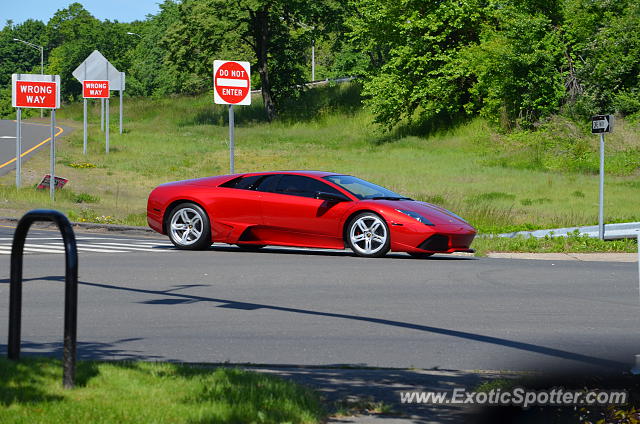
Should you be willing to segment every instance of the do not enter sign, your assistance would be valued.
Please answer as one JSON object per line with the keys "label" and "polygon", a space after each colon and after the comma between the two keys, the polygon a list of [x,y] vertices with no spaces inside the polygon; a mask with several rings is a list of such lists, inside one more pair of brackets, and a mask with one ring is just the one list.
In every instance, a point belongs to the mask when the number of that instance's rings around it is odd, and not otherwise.
{"label": "do not enter sign", "polygon": [[214,100],[216,104],[247,105],[251,105],[250,86],[250,63],[244,62],[214,60]]}

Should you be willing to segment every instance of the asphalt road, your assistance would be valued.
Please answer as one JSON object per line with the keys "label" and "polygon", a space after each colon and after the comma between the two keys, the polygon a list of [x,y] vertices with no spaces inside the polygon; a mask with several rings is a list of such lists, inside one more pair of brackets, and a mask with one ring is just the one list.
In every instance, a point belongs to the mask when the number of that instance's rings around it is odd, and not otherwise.
{"label": "asphalt road", "polygon": [[[79,356],[84,358],[165,360],[270,364],[371,366],[376,367],[507,370],[564,370],[574,367],[628,369],[635,353],[640,353],[640,322],[636,263],[559,262],[439,256],[420,261],[398,253],[379,259],[356,258],[345,252],[308,251],[268,248],[252,254],[224,244],[203,252],[174,251],[166,239],[78,233],[80,256]],[[63,259],[55,231],[32,231],[29,254],[25,258],[25,275],[22,338],[25,352],[61,352],[63,305]],[[8,305],[9,249],[13,228],[1,227],[0,236],[0,320],[0,350],[6,349]]]}
{"label": "asphalt road", "polygon": [[[22,120],[22,161],[26,160],[39,149],[49,146],[50,137],[51,133],[50,124],[46,123],[40,123],[26,122]],[[16,122],[12,120],[0,120],[0,176],[9,172],[15,170],[16,146]],[[66,127],[56,126],[56,138],[65,132],[70,130]]]}

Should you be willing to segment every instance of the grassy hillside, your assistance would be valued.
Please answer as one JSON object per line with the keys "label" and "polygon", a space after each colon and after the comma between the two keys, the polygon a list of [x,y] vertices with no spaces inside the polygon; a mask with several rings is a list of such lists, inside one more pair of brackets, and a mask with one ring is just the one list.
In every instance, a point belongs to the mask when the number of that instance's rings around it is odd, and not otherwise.
{"label": "grassy hillside", "polygon": [[[597,222],[598,186],[597,167],[597,139],[567,120],[556,118],[537,133],[498,134],[479,118],[441,130],[407,126],[391,134],[384,134],[371,124],[371,116],[360,107],[359,88],[356,83],[310,90],[300,101],[288,105],[280,120],[271,124],[264,122],[259,97],[251,107],[236,107],[236,172],[295,169],[318,169],[356,175],[417,199],[429,201],[449,208],[467,218],[483,232],[592,224]],[[117,101],[112,102],[111,154],[104,154],[104,137],[99,128],[99,103],[92,104],[91,110],[89,155],[82,155],[82,104],[64,106],[57,115],[62,121],[76,128],[58,146],[58,174],[70,179],[55,205],[77,219],[145,225],[144,214],[147,195],[154,186],[167,181],[228,173],[228,147],[227,108],[213,105],[210,94],[197,97],[177,97],[158,99],[126,99],[125,104],[125,135],[117,133]],[[606,184],[606,216],[608,222],[640,220],[639,172],[640,142],[637,125],[621,121],[607,143],[608,173]],[[17,193],[13,187],[14,177],[12,173],[0,179],[0,215],[15,215],[34,207],[48,206],[48,194],[26,188]],[[48,170],[48,152],[44,150],[24,165],[26,185],[34,185]]]}

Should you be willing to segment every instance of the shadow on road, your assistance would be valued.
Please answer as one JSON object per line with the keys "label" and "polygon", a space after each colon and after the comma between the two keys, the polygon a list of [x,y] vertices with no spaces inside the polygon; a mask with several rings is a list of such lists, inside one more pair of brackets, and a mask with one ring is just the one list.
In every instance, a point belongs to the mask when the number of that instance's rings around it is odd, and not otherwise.
{"label": "shadow on road", "polygon": [[[230,245],[217,245],[213,244],[208,250],[222,252],[241,252],[249,254],[276,254],[295,255],[318,256],[347,257],[370,261],[372,258],[359,258],[349,250],[339,251],[332,250],[314,249],[311,248],[307,249],[291,247],[291,248],[276,246],[268,246],[258,250],[246,250]],[[395,253],[391,252],[379,259],[395,259],[417,261],[449,260],[468,261],[477,260],[477,258],[470,256],[455,256],[447,254],[436,255],[422,259],[416,259],[405,253]]]}
{"label": "shadow on road", "polygon": [[[179,291],[193,287],[193,285],[179,285],[167,290],[150,290],[104,283],[80,282],[79,284],[91,287],[129,292],[146,294],[159,297],[143,301],[138,303],[150,305],[181,305],[202,302],[216,304],[216,307],[250,311],[263,309],[281,312],[358,321],[419,331],[427,333],[438,334],[485,343],[498,345],[514,349],[577,362],[607,369],[627,370],[628,364],[620,362],[554,348],[491,336],[413,323],[380,318],[303,309],[256,303],[242,302],[226,299],[187,294]],[[42,280],[47,281],[63,282],[65,277],[57,276],[45,276],[45,277],[26,279],[25,282]],[[8,284],[10,279],[1,279],[0,284]]]}
{"label": "shadow on road", "polygon": [[[89,342],[77,341],[77,358],[83,360],[158,360],[162,358],[158,356],[144,354],[141,352],[129,349],[119,348],[120,345],[132,342],[144,340],[140,338],[129,338],[116,340],[108,343],[102,342]],[[26,341],[22,341],[21,346],[22,353],[29,356],[45,356],[49,357],[54,356],[62,358],[64,348],[62,339],[58,342],[39,343]],[[0,343],[0,356],[6,356],[7,352],[7,345]]]}

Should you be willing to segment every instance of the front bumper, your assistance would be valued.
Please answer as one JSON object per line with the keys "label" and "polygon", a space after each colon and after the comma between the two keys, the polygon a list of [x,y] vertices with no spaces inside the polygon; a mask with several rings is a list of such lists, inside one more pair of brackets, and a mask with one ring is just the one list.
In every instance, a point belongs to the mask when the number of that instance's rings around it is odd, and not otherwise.
{"label": "front bumper", "polygon": [[468,225],[439,225],[432,227],[421,224],[415,225],[391,225],[391,250],[395,251],[410,252],[437,253],[470,252],[474,252],[470,247],[472,242],[476,235],[476,230],[472,227]]}

